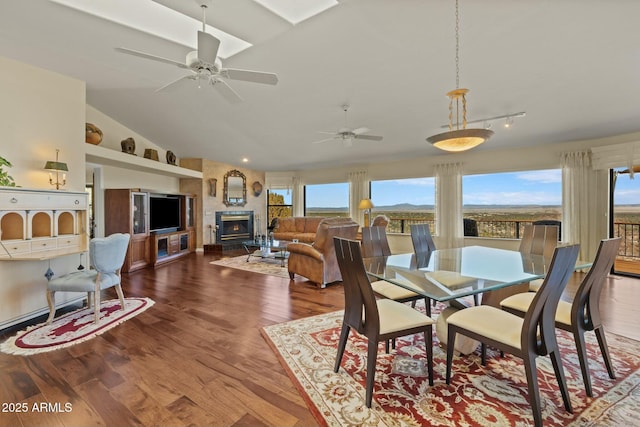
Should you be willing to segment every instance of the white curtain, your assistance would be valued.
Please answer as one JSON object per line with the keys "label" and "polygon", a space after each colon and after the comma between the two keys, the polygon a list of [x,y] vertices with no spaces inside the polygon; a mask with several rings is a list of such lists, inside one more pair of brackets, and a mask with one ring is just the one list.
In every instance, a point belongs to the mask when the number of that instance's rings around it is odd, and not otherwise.
{"label": "white curtain", "polygon": [[369,183],[367,171],[352,171],[348,173],[348,180],[350,184],[349,199],[349,214],[352,219],[360,224],[364,224],[364,212],[359,210],[358,207],[360,200],[370,198]]}
{"label": "white curtain", "polygon": [[295,217],[304,216],[304,186],[301,182],[300,178],[295,175],[292,179],[292,193],[293,215]]}
{"label": "white curtain", "polygon": [[590,260],[594,258],[600,240],[607,237],[608,189],[607,170],[596,170],[592,169],[591,155],[589,151],[563,153],[561,157],[562,163],[563,184],[562,195],[562,241],[568,243],[580,243],[580,259]]}
{"label": "white curtain", "polygon": [[462,205],[462,163],[450,163],[448,164],[440,164],[435,166],[435,182],[436,186],[435,201],[435,233],[438,237],[440,249],[461,247],[464,242],[463,234]]}

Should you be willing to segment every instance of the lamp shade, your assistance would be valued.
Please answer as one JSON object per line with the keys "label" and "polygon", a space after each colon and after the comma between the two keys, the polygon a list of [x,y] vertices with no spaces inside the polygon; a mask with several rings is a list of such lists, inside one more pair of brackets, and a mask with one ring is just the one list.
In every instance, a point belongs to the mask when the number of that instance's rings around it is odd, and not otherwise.
{"label": "lamp shade", "polygon": [[47,161],[44,167],[45,170],[58,171],[68,171],[68,169],[67,164],[63,162],[53,161]]}
{"label": "lamp shade", "polygon": [[361,199],[360,203],[359,201],[358,209],[370,209],[374,207],[374,206],[370,199]]}

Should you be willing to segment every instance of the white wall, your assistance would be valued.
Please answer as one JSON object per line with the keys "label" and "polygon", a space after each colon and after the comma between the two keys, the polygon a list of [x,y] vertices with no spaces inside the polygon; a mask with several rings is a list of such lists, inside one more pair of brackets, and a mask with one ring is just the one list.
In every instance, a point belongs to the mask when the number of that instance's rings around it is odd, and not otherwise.
{"label": "white wall", "polygon": [[[64,190],[84,191],[85,181],[84,131],[85,103],[85,86],[84,82],[0,57],[0,115],[2,122],[0,129],[0,154],[12,163],[9,173],[20,187],[39,189],[53,189],[48,180],[48,172],[42,169],[46,161],[55,159],[55,149],[60,148],[60,161],[67,163],[69,170]],[[47,312],[45,272],[49,266],[49,261],[0,261],[0,328],[8,326],[21,318]],[[57,276],[76,269],[79,263],[79,255],[72,255],[51,260],[50,265]],[[61,294],[55,298],[61,302],[70,297]]]}

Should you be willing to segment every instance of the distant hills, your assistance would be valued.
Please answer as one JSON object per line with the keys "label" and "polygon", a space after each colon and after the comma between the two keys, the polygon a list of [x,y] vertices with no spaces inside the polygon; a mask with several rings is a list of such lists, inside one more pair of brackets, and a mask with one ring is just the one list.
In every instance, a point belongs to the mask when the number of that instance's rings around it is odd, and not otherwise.
{"label": "distant hills", "polygon": [[[490,205],[463,205],[464,210],[465,209],[503,210],[508,209],[524,209],[528,208],[532,209],[550,209],[555,208],[559,209],[562,207],[558,205],[501,205],[494,204]],[[405,211],[425,211],[434,210],[434,205],[416,205],[408,203],[402,203],[393,205],[377,206],[373,209],[376,211],[394,211],[398,212]],[[321,207],[309,207],[306,209],[316,212],[325,212],[348,211],[348,207],[335,207],[331,208]]]}

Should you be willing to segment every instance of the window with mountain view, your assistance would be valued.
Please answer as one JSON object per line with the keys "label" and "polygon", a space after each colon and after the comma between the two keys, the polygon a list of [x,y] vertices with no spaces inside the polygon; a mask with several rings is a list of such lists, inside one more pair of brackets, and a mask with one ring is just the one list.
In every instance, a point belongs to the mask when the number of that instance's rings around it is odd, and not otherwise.
{"label": "window with mountain view", "polygon": [[317,184],[305,186],[305,216],[338,217],[349,217],[349,183],[343,183]]}
{"label": "window with mountain view", "polygon": [[463,217],[476,220],[479,237],[520,238],[523,226],[538,221],[558,221],[561,227],[562,215],[562,169],[552,169],[550,170],[540,170],[463,176],[462,182],[463,198]]}
{"label": "window with mountain view", "polygon": [[372,216],[383,214],[388,216],[391,220],[386,230],[391,233],[410,233],[410,224],[417,223],[429,223],[432,231],[434,223],[435,178],[430,177],[416,178],[371,181],[371,199],[375,207],[372,210]]}

